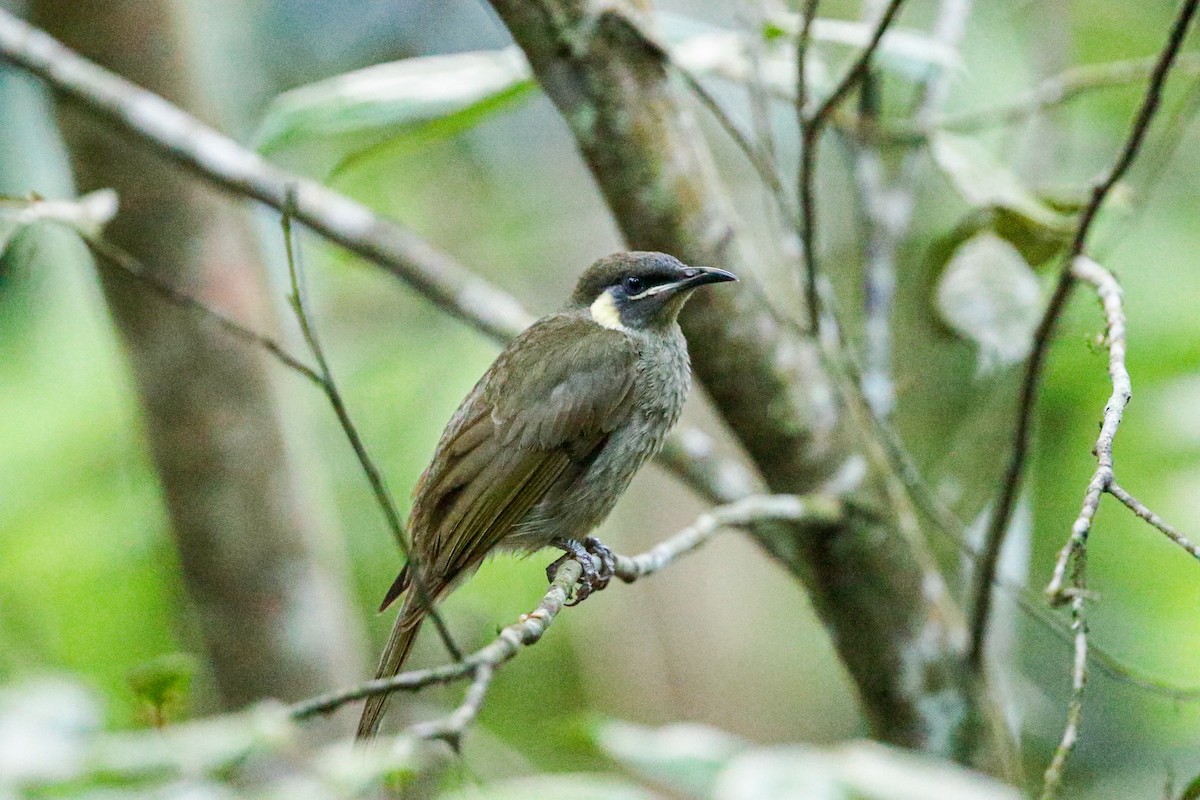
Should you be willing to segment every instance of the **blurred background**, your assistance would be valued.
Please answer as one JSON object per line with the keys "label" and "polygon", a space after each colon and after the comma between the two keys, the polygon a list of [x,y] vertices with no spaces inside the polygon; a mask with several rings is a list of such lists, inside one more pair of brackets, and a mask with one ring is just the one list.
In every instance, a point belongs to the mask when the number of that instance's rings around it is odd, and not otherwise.
{"label": "blurred background", "polygon": [[[0,721],[48,679],[78,685],[106,730],[152,727],[144,676],[161,669],[195,674],[172,720],[237,709],[264,695],[293,700],[369,676],[392,619],[373,611],[403,562],[327,402],[307,381],[149,293],[102,284],[84,246],[65,231],[35,226],[7,240],[0,264]],[[558,307],[584,266],[624,246],[565,126],[545,96],[509,83],[502,98],[461,114],[368,109],[356,120],[318,92],[316,111],[284,92],[371,65],[422,56],[502,49],[511,41],[486,4],[467,0],[155,0],[145,3],[49,2],[2,4],[94,57],[154,73],[134,76],[290,170],[321,180],[428,237],[541,315]],[[561,616],[547,637],[502,670],[448,785],[548,772],[622,771],[594,734],[601,719],[651,726],[698,722],[758,744],[835,744],[866,733],[850,686],[800,587],[748,540],[733,532],[651,580],[614,588]],[[1172,81],[1146,151],[1104,214],[1092,242],[1125,287],[1134,396],[1115,450],[1123,485],[1187,533],[1200,517],[1200,287],[1195,110],[1200,94],[1200,54],[1192,44]],[[277,216],[200,188],[134,146],[113,155],[77,112],[60,115],[40,83],[0,63],[0,195],[62,198],[113,184],[125,208],[156,208],[166,181],[190,203],[149,230],[117,230],[196,297],[305,354],[286,302],[287,276]],[[900,249],[895,337],[896,425],[930,482],[947,500],[979,512],[998,484],[1020,366],[1002,342],[1029,336],[1016,308],[1013,334],[958,324],[946,266],[975,210],[944,164],[924,155],[914,177],[915,220]],[[429,304],[385,272],[305,234],[299,236],[313,314],[353,416],[402,508],[448,417],[499,347]],[[974,6],[950,79],[947,115],[999,107],[1065,69],[1157,54],[1176,8],[1168,2],[1007,0]],[[1090,542],[1092,642],[1143,674],[1182,686],[1200,686],[1200,564],[1123,510],[1106,502]],[[1039,596],[1092,473],[1096,425],[1109,390],[1097,303],[1080,291],[1053,347],[1038,413],[1036,454],[1004,569]],[[1198,709],[1093,671],[1079,753],[1071,764],[1065,797],[1158,797],[1200,772]],[[961,133],[1042,202],[1068,209],[1116,154],[1144,88],[1144,73],[1009,123]],[[1069,685],[1070,647],[1001,590],[995,659],[1031,773],[1039,773],[1061,731]],[[540,600],[548,555],[492,559],[442,610],[461,646],[473,650]],[[847,309],[862,306],[863,230],[848,147],[833,140],[823,150],[819,187],[826,264]],[[800,317],[798,295],[759,181],[710,115],[691,103],[733,197],[750,227],[777,304]],[[656,465],[643,471],[600,535],[619,552],[637,553],[691,521],[703,506]],[[178,373],[145,399],[146,375],[183,347],[190,329],[201,329],[212,352],[241,351],[230,380],[174,391]],[[781,6],[680,1],[656,3],[672,38],[719,29],[754,31]],[[212,631],[243,613],[292,636],[295,681],[253,686],[259,654],[238,647],[254,626],[214,644]],[[461,686],[401,697],[391,705],[396,726],[435,716],[459,702]],[[213,482],[202,495],[225,509],[209,518],[166,490],[155,465],[172,463],[187,482]],[[711,74],[703,81],[746,128],[753,120],[744,88]],[[768,112],[783,164],[795,163],[794,113],[778,101]],[[883,113],[902,114],[912,95],[902,76],[883,76]],[[912,0],[899,24],[918,33],[929,28],[937,3]],[[689,402],[687,419],[725,441],[698,389]],[[430,631],[419,642],[413,666],[441,664],[445,653]],[[836,73],[852,50],[828,41],[815,52]],[[210,539],[182,545],[171,518],[187,518]],[[858,21],[859,4],[829,1],[821,16]],[[173,427],[180,417],[208,424],[204,443]],[[1022,267],[1044,290],[1058,262]],[[203,449],[209,466],[242,459],[205,478],[190,457]],[[940,541],[951,582],[958,582],[958,551]],[[219,596],[260,604],[230,612]],[[992,279],[991,272],[966,277],[967,291]],[[222,544],[211,530],[241,531]],[[348,732],[349,716],[325,723]]]}

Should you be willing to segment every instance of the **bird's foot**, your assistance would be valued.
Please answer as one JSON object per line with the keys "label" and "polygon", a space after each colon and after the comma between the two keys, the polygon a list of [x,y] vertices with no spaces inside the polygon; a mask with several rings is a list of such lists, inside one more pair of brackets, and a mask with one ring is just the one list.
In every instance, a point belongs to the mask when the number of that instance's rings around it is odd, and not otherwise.
{"label": "bird's foot", "polygon": [[548,580],[553,582],[560,566],[569,560],[576,560],[581,566],[582,574],[571,599],[566,605],[578,605],[593,592],[604,589],[609,583],[615,572],[615,557],[611,550],[596,537],[588,536],[582,542],[575,540],[558,540],[553,545],[566,551],[564,555],[547,566],[546,572]]}

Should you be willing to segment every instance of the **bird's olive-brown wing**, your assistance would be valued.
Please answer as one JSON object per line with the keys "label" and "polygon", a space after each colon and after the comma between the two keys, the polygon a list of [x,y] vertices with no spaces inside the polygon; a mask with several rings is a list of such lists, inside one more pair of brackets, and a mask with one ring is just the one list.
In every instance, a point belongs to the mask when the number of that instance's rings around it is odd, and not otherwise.
{"label": "bird's olive-brown wing", "polygon": [[500,356],[459,409],[438,446],[433,461],[418,485],[410,525],[416,555],[435,593],[453,582],[460,573],[477,565],[489,551],[509,533],[564,475],[585,469],[611,434],[631,413],[637,354],[628,336],[578,317],[562,315],[540,321],[515,340]]}

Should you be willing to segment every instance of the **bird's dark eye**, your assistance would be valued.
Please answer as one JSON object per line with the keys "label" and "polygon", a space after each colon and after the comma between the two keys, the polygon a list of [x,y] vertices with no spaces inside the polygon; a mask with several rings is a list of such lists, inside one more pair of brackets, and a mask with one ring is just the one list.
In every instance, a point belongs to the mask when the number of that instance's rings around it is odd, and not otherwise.
{"label": "bird's dark eye", "polygon": [[636,295],[642,292],[644,288],[644,281],[640,278],[636,276],[629,276],[623,279],[623,287],[627,295]]}

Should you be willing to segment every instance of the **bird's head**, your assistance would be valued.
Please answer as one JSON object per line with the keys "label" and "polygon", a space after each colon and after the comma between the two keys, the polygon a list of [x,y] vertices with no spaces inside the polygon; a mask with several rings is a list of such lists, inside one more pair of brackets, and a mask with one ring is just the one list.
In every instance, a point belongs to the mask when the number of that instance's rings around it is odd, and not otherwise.
{"label": "bird's head", "polygon": [[738,280],[732,273],[716,268],[687,266],[672,256],[655,252],[625,252],[611,255],[597,261],[583,273],[572,296],[571,307],[586,310],[596,322],[609,328],[631,330],[645,330],[665,327],[673,323],[693,289],[706,284]]}

